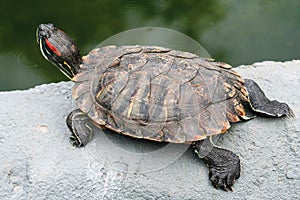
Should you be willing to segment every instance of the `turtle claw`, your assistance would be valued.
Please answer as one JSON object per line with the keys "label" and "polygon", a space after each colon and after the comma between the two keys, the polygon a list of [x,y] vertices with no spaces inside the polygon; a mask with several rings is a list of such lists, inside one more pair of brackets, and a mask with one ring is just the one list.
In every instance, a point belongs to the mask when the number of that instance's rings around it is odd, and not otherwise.
{"label": "turtle claw", "polygon": [[[213,163],[212,161],[209,165],[209,178],[215,188],[219,188],[225,191],[229,191],[227,190],[233,191],[232,187],[235,182],[235,180],[239,178],[240,176],[240,161],[237,155],[227,150],[223,150],[226,155],[226,159],[215,159]],[[220,148],[219,151],[221,150],[222,151]],[[218,154],[221,155],[223,154]]]}
{"label": "turtle claw", "polygon": [[211,179],[210,179],[212,182],[213,186],[217,189],[222,189],[224,191],[228,192],[229,191],[233,192],[233,190],[232,185],[227,185],[224,183],[220,183],[220,179],[218,182],[219,183],[217,183]]}
{"label": "turtle claw", "polygon": [[70,143],[73,144],[71,145],[75,147],[79,147],[83,146],[83,145],[73,133],[70,137]]}
{"label": "turtle claw", "polygon": [[212,167],[210,167],[209,178],[213,185],[216,189],[221,189],[227,192],[229,191],[233,192],[233,188],[232,187],[236,179],[238,179],[240,175],[240,166],[238,165],[237,169],[236,169],[232,171],[224,171],[221,169],[217,170],[216,168]]}

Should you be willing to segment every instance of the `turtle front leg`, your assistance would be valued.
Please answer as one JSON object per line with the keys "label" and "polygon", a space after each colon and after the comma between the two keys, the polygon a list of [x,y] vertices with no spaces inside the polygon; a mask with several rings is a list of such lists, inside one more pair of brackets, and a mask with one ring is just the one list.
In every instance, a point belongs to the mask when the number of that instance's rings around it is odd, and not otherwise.
{"label": "turtle front leg", "polygon": [[276,100],[272,101],[268,99],[263,91],[256,82],[250,79],[245,79],[245,86],[248,92],[250,103],[254,111],[275,117],[288,116],[292,117],[295,115],[294,114],[291,108],[285,103],[279,102]]}
{"label": "turtle front leg", "polygon": [[93,123],[91,119],[83,112],[79,109],[76,109],[69,114],[66,120],[67,125],[72,133],[70,140],[71,144],[74,146],[80,147],[85,145],[92,139],[93,135]]}
{"label": "turtle front leg", "polygon": [[232,187],[236,179],[240,178],[240,160],[238,156],[232,152],[226,149],[223,149],[214,145],[211,140],[211,137],[204,140],[193,142],[193,146],[197,155],[206,163],[209,169],[209,177],[211,181],[215,188],[220,188],[226,191],[229,189],[233,192]]}

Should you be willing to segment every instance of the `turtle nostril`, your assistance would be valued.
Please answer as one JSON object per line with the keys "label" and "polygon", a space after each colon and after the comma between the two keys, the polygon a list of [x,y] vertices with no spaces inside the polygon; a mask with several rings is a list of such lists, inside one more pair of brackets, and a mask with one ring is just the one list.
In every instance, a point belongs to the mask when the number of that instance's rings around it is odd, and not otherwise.
{"label": "turtle nostril", "polygon": [[49,23],[50,24],[40,24],[38,27],[38,37],[41,38],[48,38],[52,35],[51,34],[55,29],[54,25]]}
{"label": "turtle nostril", "polygon": [[38,30],[38,37],[40,38],[44,38],[48,36],[48,33],[46,32],[48,32],[44,24],[40,24],[42,25],[39,25]]}

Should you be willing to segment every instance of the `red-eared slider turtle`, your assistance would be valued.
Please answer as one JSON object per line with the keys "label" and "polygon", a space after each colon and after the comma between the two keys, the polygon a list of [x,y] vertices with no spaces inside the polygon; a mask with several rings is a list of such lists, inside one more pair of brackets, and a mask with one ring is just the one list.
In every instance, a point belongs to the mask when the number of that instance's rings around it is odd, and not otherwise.
{"label": "red-eared slider turtle", "polygon": [[92,138],[91,124],[105,127],[119,133],[138,138],[176,143],[192,143],[198,156],[206,162],[209,168],[209,177],[215,187],[226,190],[231,188],[235,181],[240,175],[240,161],[238,156],[231,151],[215,146],[211,141],[211,136],[224,133],[229,129],[231,123],[249,119],[253,113],[261,113],[268,116],[279,117],[294,114],[287,104],[269,100],[261,89],[253,80],[247,79],[243,80],[240,75],[231,69],[230,65],[199,57],[195,54],[154,46],[109,46],[93,49],[87,56],[81,57],[77,46],[69,36],[51,24],[41,24],[37,31],[37,39],[42,53],[45,58],[56,66],[71,80],[75,83],[72,94],[79,108],[69,114],[66,121],[68,126],[72,133],[71,140],[76,147],[86,145]]}

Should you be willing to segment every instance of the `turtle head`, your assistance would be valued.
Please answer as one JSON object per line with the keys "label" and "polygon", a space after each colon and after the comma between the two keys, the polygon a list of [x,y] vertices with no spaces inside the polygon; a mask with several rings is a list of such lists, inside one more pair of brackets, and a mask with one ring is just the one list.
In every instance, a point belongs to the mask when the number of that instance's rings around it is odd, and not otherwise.
{"label": "turtle head", "polygon": [[52,63],[65,75],[71,80],[78,72],[80,64],[82,63],[82,59],[79,50],[77,46],[70,36],[69,36],[61,30],[57,28],[52,24],[40,24],[38,28],[36,33],[37,41],[40,47],[40,51],[45,58]]}

